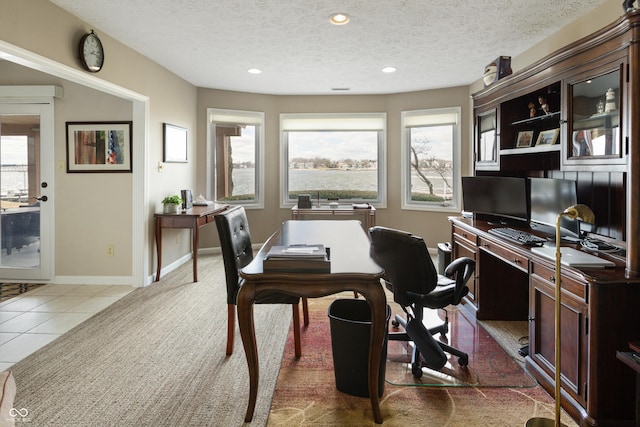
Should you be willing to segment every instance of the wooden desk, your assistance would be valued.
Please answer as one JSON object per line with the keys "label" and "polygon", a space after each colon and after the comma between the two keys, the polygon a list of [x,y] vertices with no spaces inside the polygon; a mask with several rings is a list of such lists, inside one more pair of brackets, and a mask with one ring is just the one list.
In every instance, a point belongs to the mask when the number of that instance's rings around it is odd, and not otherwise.
{"label": "wooden desk", "polygon": [[185,212],[180,212],[176,214],[155,213],[155,237],[157,253],[157,266],[156,281],[160,280],[162,260],[162,228],[187,228],[192,230],[193,272],[193,278],[194,282],[198,282],[197,273],[197,259],[199,236],[199,228],[210,223],[214,222],[214,216],[229,207],[225,204],[215,204],[207,206],[195,206]]}
{"label": "wooden desk", "polygon": [[[250,422],[253,416],[256,401],[259,375],[259,367],[253,315],[253,303],[262,293],[274,290],[303,297],[320,297],[346,291],[355,291],[364,296],[371,308],[372,314],[369,360],[369,392],[374,420],[378,423],[382,423],[378,393],[378,372],[385,331],[386,299],[385,293],[380,281],[384,271],[369,256],[370,242],[359,221],[310,220],[312,221],[286,221],[276,233],[270,237],[251,263],[240,271],[240,275],[245,281],[237,296],[237,306],[240,331],[249,368],[250,392],[245,421]],[[263,260],[265,255],[273,245],[322,244],[331,249],[331,273],[287,273],[263,272]]]}
{"label": "wooden desk", "polygon": [[[628,342],[640,340],[640,314],[636,302],[640,301],[640,279],[626,277],[624,256],[600,255],[615,262],[616,267],[596,270],[583,270],[562,266],[561,277],[562,296],[561,307],[562,339],[561,350],[562,358],[562,407],[582,426],[611,425],[630,425],[634,417],[634,383],[626,368],[616,360],[616,349],[625,348]],[[452,226],[452,258],[468,256],[476,260],[475,278],[469,282],[471,291],[463,307],[474,313],[480,320],[524,320],[529,322],[529,354],[525,360],[526,368],[550,394],[554,395],[555,356],[555,261],[535,254],[528,248],[488,233],[489,229],[498,225],[474,219],[450,218]],[[522,230],[536,234],[531,229]]]}
{"label": "wooden desk", "polygon": [[365,231],[376,225],[376,209],[372,205],[368,208],[354,208],[352,204],[343,204],[333,208],[328,205],[313,206],[307,209],[300,208],[296,205],[291,210],[292,220],[314,219],[318,220],[327,219],[359,219]]}

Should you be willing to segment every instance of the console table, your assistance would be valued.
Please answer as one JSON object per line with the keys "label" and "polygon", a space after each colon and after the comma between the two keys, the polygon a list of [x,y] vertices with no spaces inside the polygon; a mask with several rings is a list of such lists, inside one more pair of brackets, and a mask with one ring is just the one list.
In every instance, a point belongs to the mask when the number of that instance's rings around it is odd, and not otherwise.
{"label": "console table", "polygon": [[343,204],[333,208],[329,205],[312,206],[311,208],[300,208],[296,205],[291,210],[292,220],[317,219],[356,219],[360,220],[365,231],[376,225],[376,208],[367,204],[368,208],[357,208],[350,204]]}
{"label": "console table", "polygon": [[[562,295],[561,321],[562,325],[561,365],[562,375],[562,407],[582,426],[621,425],[633,425],[635,410],[634,392],[635,383],[627,368],[616,359],[616,351],[627,346],[629,341],[640,341],[640,313],[635,302],[640,301],[640,278],[628,278],[625,272],[625,256],[600,255],[615,262],[615,268],[584,270],[563,266],[561,279]],[[526,368],[551,395],[554,391],[555,361],[555,261],[533,253],[529,248],[488,233],[489,228],[499,226],[475,218],[449,218],[451,225],[452,257],[468,256],[476,260],[475,276],[469,283],[470,292],[462,306],[481,320],[529,320],[529,354],[525,360]]]}
{"label": "console table", "polygon": [[155,237],[157,253],[157,269],[155,282],[160,280],[162,260],[162,232],[163,228],[187,228],[192,230],[193,270],[193,278],[194,282],[198,282],[197,273],[197,259],[199,235],[199,228],[210,223],[214,222],[215,215],[227,209],[228,205],[224,204],[214,204],[206,206],[196,206],[183,212],[173,213],[175,214],[159,213],[155,213]]}

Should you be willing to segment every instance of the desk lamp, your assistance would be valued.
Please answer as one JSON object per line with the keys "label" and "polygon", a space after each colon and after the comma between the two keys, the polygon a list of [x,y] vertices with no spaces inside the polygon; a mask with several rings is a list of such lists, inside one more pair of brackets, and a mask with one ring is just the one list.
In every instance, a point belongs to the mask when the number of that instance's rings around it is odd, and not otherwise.
{"label": "desk lamp", "polygon": [[560,349],[561,341],[560,337],[561,331],[561,251],[560,247],[561,237],[561,223],[562,217],[567,217],[574,220],[580,220],[592,224],[595,222],[595,216],[592,210],[587,206],[582,204],[578,204],[567,208],[562,213],[558,214],[556,222],[556,241],[555,264],[555,420],[539,417],[531,418],[525,423],[525,427],[567,427],[560,422],[561,404],[561,353]]}

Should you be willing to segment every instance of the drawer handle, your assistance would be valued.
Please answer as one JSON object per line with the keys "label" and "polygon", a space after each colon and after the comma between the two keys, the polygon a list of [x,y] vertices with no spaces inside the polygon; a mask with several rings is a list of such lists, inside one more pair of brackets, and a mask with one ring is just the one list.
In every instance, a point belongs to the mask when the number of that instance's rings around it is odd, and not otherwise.
{"label": "drawer handle", "polygon": [[520,264],[521,262],[519,259],[515,258],[514,260],[513,258],[513,263],[516,264]]}
{"label": "drawer handle", "polygon": [[488,247],[491,246],[487,243],[482,243],[482,246],[484,247]]}
{"label": "drawer handle", "polygon": [[556,280],[555,276],[550,276],[549,279],[550,282],[555,283],[555,279]]}

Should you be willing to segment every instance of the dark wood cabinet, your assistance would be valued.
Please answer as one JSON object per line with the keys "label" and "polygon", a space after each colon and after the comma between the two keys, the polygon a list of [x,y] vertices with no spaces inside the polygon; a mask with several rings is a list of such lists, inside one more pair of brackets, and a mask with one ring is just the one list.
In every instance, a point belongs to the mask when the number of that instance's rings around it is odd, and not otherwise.
{"label": "dark wood cabinet", "polygon": [[[561,338],[562,406],[583,426],[632,425],[634,398],[633,379],[615,356],[617,350],[626,349],[628,342],[640,340],[640,224],[640,12],[634,9],[606,27],[553,53],[474,94],[475,175],[562,178],[576,181],[578,202],[590,206],[596,215],[595,234],[625,248],[627,253],[616,260],[618,267],[612,270],[583,271],[570,268],[562,271]],[[453,220],[453,256],[474,253],[477,264],[473,295],[467,302],[479,319],[529,319],[530,347],[525,366],[549,393],[554,394],[555,358],[555,267],[552,261],[533,256],[530,250],[507,244],[486,233],[489,227],[474,219]],[[476,248],[458,236],[464,233],[476,233]],[[509,310],[501,304],[512,304]]]}
{"label": "dark wood cabinet", "polygon": [[[640,300],[640,279],[626,276],[624,258],[612,255],[601,255],[615,262],[615,268],[588,270],[563,267],[561,273],[561,358],[562,406],[582,426],[619,426],[632,425],[634,413],[634,378],[616,357],[616,351],[628,348],[628,341],[640,341],[640,311],[636,308]],[[529,320],[529,355],[525,361],[526,368],[550,394],[554,395],[555,367],[555,261],[536,254],[527,247],[506,241],[488,232],[494,224],[474,218],[450,218],[452,226],[452,257],[475,255],[476,275],[473,285],[475,293],[463,303],[463,309],[473,314],[480,320]]]}
{"label": "dark wood cabinet", "polygon": [[[452,253],[456,254],[456,257],[467,257],[476,260],[476,256],[477,236],[473,233],[455,226],[452,226]],[[467,282],[469,292],[466,297],[472,303],[474,308],[477,307],[476,300],[476,277],[478,274],[478,270],[476,270],[473,277]]]}
{"label": "dark wood cabinet", "polygon": [[[587,373],[588,369],[588,306],[584,299],[586,285],[565,277],[561,280],[568,290],[563,293],[561,309],[561,376],[564,390],[582,407],[586,406],[588,387]],[[555,366],[555,273],[551,267],[545,267],[538,263],[532,263],[532,270],[530,278],[530,291],[529,302],[530,306],[529,351],[529,356],[539,370],[543,371],[545,376],[553,379]]]}
{"label": "dark wood cabinet", "polygon": [[543,58],[530,66],[500,80],[473,95],[475,125],[475,174],[526,177],[550,177],[576,180],[578,188],[578,202],[590,206],[596,213],[596,234],[616,241],[628,248],[626,266],[629,276],[640,276],[640,225],[636,219],[640,217],[640,73],[640,9],[627,13],[614,23]]}

